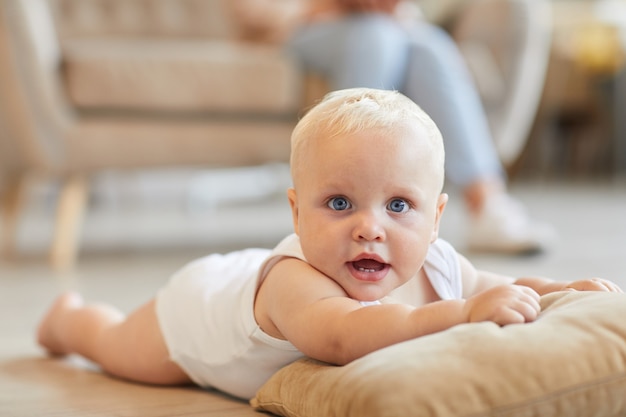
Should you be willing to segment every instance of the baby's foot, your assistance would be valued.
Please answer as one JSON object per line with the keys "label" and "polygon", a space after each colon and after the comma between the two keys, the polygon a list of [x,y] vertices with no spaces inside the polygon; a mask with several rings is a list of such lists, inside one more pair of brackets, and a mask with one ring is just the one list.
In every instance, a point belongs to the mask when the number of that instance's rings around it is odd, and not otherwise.
{"label": "baby's foot", "polygon": [[84,302],[80,294],[73,292],[67,292],[58,297],[46,314],[40,324],[37,333],[37,342],[51,354],[56,355],[63,355],[69,353],[64,347],[61,336],[59,333],[60,322],[65,314],[69,311],[83,306]]}

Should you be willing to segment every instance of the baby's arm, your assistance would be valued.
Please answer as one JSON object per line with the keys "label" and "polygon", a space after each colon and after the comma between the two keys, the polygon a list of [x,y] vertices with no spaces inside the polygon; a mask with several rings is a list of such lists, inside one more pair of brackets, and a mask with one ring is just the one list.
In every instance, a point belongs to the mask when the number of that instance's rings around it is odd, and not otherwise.
{"label": "baby's arm", "polygon": [[464,257],[459,254],[463,279],[464,297],[468,297],[499,285],[513,284],[530,288],[542,295],[558,291],[572,290],[581,291],[592,291],[623,292],[621,288],[616,284],[610,281],[599,278],[593,278],[570,281],[558,281],[553,279],[542,277],[524,277],[516,279],[502,275],[490,272],[476,270],[470,262]]}
{"label": "baby's arm", "polygon": [[451,300],[439,301],[416,307],[403,304],[386,304],[364,307],[357,301],[349,298],[344,290],[336,283],[307,264],[296,259],[287,259],[274,266],[261,286],[255,305],[255,316],[262,329],[272,336],[288,340],[305,354],[316,359],[336,364],[344,364],[374,351],[393,344],[447,329],[457,324],[473,321],[491,320],[501,324],[533,320],[539,309],[537,294],[526,287],[508,286],[493,290],[488,298],[482,295],[470,300]]}
{"label": "baby's arm", "polygon": [[621,288],[616,284],[610,281],[600,278],[593,278],[570,281],[556,281],[551,279],[540,277],[524,277],[516,280],[515,283],[519,285],[523,285],[532,288],[541,295],[553,292],[560,291],[574,290],[577,291],[594,291],[617,292],[623,292]]}

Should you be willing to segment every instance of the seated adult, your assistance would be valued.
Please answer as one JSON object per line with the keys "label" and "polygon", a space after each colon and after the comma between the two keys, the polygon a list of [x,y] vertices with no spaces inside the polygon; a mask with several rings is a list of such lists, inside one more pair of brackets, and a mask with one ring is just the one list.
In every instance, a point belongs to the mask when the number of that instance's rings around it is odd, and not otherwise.
{"label": "seated adult", "polygon": [[283,43],[287,52],[293,55],[305,71],[318,74],[327,80],[331,89],[366,87],[399,90],[421,106],[436,122],[443,134],[446,151],[446,175],[449,182],[461,189],[469,219],[467,248],[473,251],[508,253],[527,253],[546,249],[554,234],[552,227],[532,221],[522,204],[508,193],[505,173],[496,151],[484,109],[465,63],[455,43],[443,29],[419,17],[419,9],[410,7],[414,3],[398,0],[232,0],[230,3],[246,37],[258,41]]}

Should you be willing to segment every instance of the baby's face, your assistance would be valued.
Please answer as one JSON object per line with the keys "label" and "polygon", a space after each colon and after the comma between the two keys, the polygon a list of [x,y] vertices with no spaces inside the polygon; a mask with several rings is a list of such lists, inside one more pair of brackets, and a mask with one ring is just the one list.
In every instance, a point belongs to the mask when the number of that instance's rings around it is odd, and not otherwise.
{"label": "baby's face", "polygon": [[448,197],[440,193],[442,172],[433,167],[430,146],[421,127],[413,126],[394,132],[376,130],[328,139],[320,139],[306,148],[296,183],[297,189],[288,191],[293,211],[295,228],[300,237],[304,254],[310,264],[340,284],[351,298],[363,301],[378,300],[416,275],[422,266],[430,243],[437,237],[439,220]]}

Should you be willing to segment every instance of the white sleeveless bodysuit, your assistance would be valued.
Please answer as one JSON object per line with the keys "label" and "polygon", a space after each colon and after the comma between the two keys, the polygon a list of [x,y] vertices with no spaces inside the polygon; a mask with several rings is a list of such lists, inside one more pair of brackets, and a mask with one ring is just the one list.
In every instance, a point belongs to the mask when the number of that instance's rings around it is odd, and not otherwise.
{"label": "white sleeveless bodysuit", "polygon": [[[159,291],[156,298],[156,310],[158,321],[172,360],[180,366],[194,382],[201,386],[214,388],[234,396],[246,399],[252,398],[260,387],[279,369],[303,356],[290,342],[274,338],[263,332],[255,321],[253,308],[255,295],[258,287],[269,271],[281,258],[292,257],[306,261],[301,249],[299,239],[296,235],[289,235],[274,250],[262,249],[250,249],[224,254],[213,254],[190,263],[174,275],[166,286]],[[460,268],[457,254],[447,242],[438,239],[430,248],[424,266],[426,273],[436,292],[443,299],[461,299],[461,283]]]}

